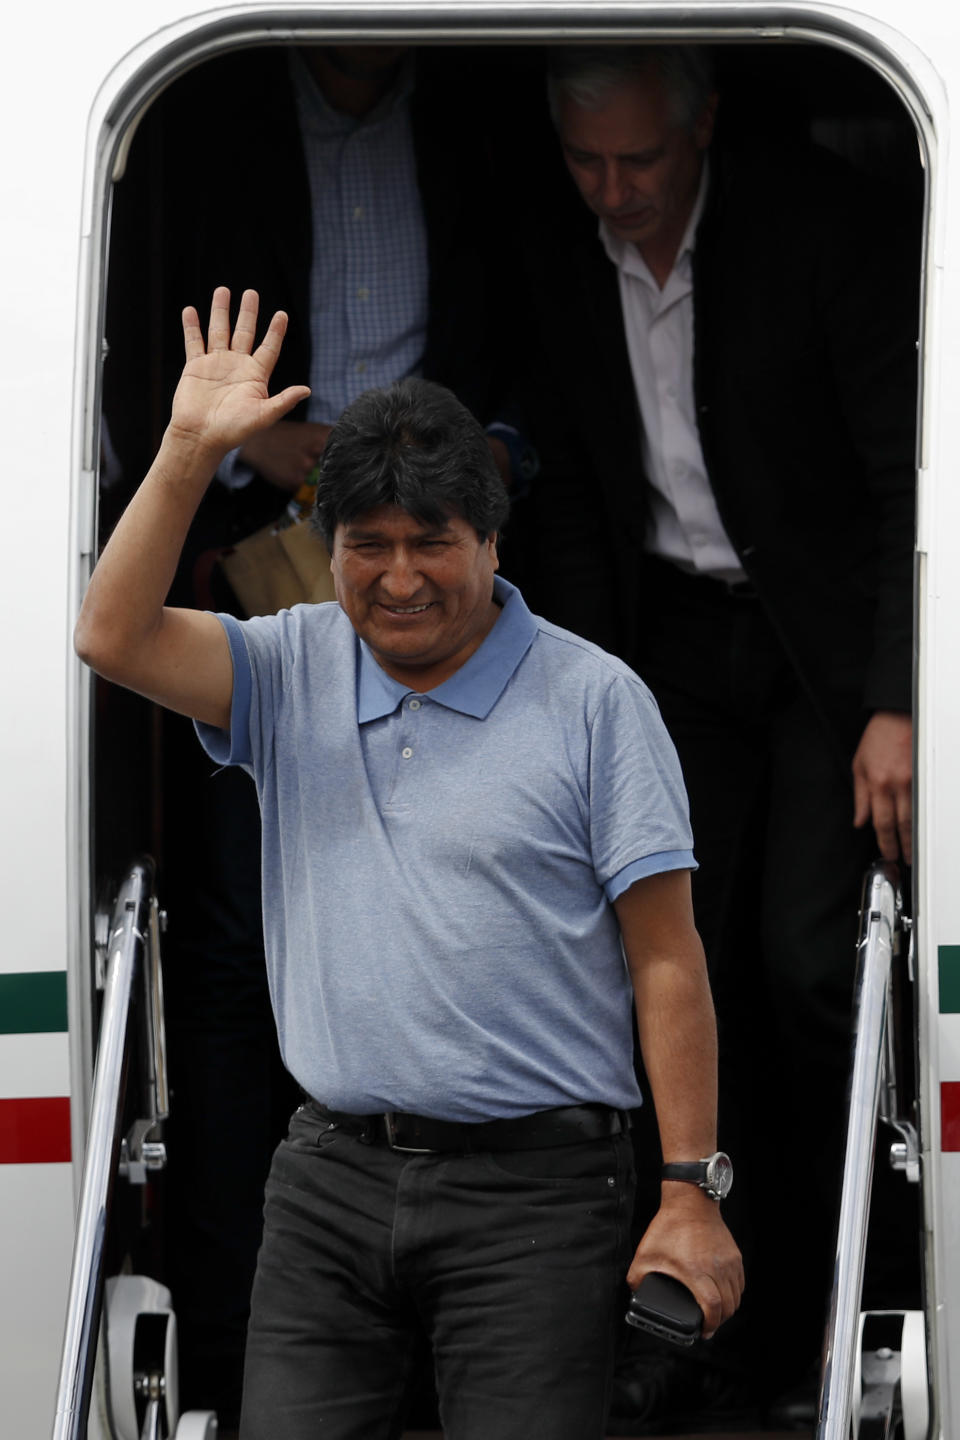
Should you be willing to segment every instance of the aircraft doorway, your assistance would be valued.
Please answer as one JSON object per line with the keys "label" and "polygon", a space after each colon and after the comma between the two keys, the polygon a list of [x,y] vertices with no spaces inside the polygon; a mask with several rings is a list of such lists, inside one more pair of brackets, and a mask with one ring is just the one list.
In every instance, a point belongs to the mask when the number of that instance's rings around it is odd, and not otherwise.
{"label": "aircraft doorway", "polygon": [[[174,1294],[182,1337],[181,1386],[185,1407],[216,1408],[228,1429],[236,1413],[245,1316],[243,1282],[256,1250],[260,1178],[298,1096],[276,1053],[259,945],[259,883],[254,795],[239,773],[213,772],[186,723],[98,681],[95,704],[94,856],[98,877],[118,873],[131,854],[146,850],[158,859],[158,891],[170,918],[164,950],[171,1050],[170,1162],[147,1245]],[[216,56],[176,79],[147,111],[132,142],[124,174],[114,187],[106,288],[100,534],[102,543],[157,450],[181,362],[179,311],[186,302],[206,306],[213,283],[257,284],[267,307],[295,310],[311,266],[307,232],[286,217],[292,190],[306,179],[283,152],[272,171],[254,155],[263,113],[277,118],[291,59],[285,48],[273,46]],[[442,134],[433,129],[432,205],[451,208],[459,225],[444,303],[457,318],[457,372],[483,419],[514,418],[513,398],[528,398],[526,368],[538,351],[535,319],[512,231],[532,186],[563,185],[560,159],[546,109],[543,50],[536,46],[424,47],[422,58],[439,112],[453,118]],[[748,143],[760,127],[769,150],[788,168],[798,147],[814,142],[887,191],[892,222],[912,230],[915,278],[919,277],[925,181],[913,122],[886,82],[864,64],[825,45],[714,46],[724,132],[730,144]],[[581,630],[616,650],[622,592],[591,613],[577,599],[578,560],[559,561],[552,530],[555,505],[541,478],[551,474],[550,404],[536,410],[542,394],[518,414],[537,413],[541,427],[530,437],[541,467],[517,503],[503,543],[502,567],[550,620]],[[286,516],[292,491],[256,477],[238,486],[216,483],[199,516],[171,595],[180,604],[242,612],[223,563],[238,541]],[[428,1428],[435,1420],[429,1381],[420,1378],[410,1421]],[[902,1273],[879,1273],[875,1298],[901,1304]],[[584,531],[618,522],[598,506],[583,518]],[[890,1236],[879,1233],[876,1242],[886,1266]],[[883,1227],[903,1222],[899,1201]],[[238,1221],[236,1196],[251,1197]],[[851,949],[857,920],[850,909]]]}

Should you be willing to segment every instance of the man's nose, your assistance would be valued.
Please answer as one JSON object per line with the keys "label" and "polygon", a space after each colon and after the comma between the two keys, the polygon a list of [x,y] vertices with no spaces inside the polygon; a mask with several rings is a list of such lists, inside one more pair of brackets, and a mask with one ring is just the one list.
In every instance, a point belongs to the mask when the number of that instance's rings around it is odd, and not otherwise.
{"label": "man's nose", "polygon": [[601,200],[604,209],[610,212],[619,211],[625,204],[628,194],[628,190],[621,166],[615,161],[609,161],[605,167],[602,180]]}
{"label": "man's nose", "polygon": [[381,579],[383,590],[395,601],[406,601],[421,588],[422,576],[414,555],[404,547],[399,547],[391,553],[386,569]]}

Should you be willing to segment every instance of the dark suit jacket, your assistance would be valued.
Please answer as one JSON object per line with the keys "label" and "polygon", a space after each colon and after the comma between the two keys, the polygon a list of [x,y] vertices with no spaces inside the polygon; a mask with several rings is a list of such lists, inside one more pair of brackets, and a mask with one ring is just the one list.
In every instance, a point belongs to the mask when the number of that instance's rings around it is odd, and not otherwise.
{"label": "dark suit jacket", "polygon": [[[165,135],[169,223],[176,240],[169,268],[169,337],[166,345],[171,394],[182,364],[182,343],[178,328],[179,306],[192,300],[203,313],[215,284],[229,284],[235,303],[244,287],[259,290],[261,319],[282,307],[291,320],[272,386],[309,382],[310,344],[309,277],[312,254],[312,221],[308,179],[285,50],[271,49],[235,53],[196,69],[163,97],[160,124]],[[496,348],[498,307],[505,292],[487,200],[491,185],[470,72],[453,52],[419,54],[411,108],[419,185],[428,235],[429,307],[423,373],[451,388],[484,423],[499,409],[501,365]],[[257,480],[233,494],[213,485],[194,526],[194,547],[228,543],[280,514],[289,497]],[[303,418],[303,406],[291,418]]]}
{"label": "dark suit jacket", "polygon": [[[711,187],[694,250],[695,398],[704,459],[725,526],[797,672],[827,720],[841,707],[910,709],[917,304],[919,225],[893,192],[878,197],[840,161],[808,149],[794,154],[714,153]],[[543,464],[526,540],[537,551],[535,600],[553,617],[635,661],[640,629],[657,617],[639,612],[638,587],[647,519],[639,418],[624,334],[616,272],[597,237],[597,222],[567,184],[564,199],[537,197],[529,230],[537,260],[533,330],[543,341],[524,378],[527,418]]]}

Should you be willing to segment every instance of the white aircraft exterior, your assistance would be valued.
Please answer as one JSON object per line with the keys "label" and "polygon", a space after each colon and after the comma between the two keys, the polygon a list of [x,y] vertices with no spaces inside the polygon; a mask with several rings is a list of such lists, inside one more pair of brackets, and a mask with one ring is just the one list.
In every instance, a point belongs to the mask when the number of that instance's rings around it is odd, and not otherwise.
{"label": "white aircraft exterior", "polygon": [[[140,110],[185,66],[236,42],[280,43],[298,36],[537,42],[556,37],[732,40],[773,47],[789,38],[839,48],[878,70],[896,91],[915,126],[927,182],[918,474],[915,944],[920,1018],[921,1118],[933,1431],[960,1440],[960,1019],[960,175],[960,147],[951,146],[951,107],[960,104],[960,10],[948,0],[856,0],[846,5],[758,0],[611,0],[607,3],[330,3],[290,0],[194,5],[188,0],[94,0],[74,5],[8,8],[1,98],[4,285],[1,360],[7,512],[0,536],[0,606],[7,619],[5,704],[0,722],[0,904],[6,938],[0,962],[0,1428],[16,1440],[42,1440],[51,1430],[96,1041],[86,1020],[95,973],[90,832],[91,679],[73,655],[70,634],[93,557],[99,453],[100,367],[110,186]],[[90,1435],[108,1433],[94,1413]]]}

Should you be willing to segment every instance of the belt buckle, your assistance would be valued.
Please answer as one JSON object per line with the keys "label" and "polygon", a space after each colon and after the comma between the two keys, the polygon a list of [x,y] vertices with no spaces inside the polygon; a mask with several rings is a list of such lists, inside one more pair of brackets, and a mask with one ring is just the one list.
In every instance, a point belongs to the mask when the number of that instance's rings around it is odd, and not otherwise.
{"label": "belt buckle", "polygon": [[387,1142],[391,1149],[400,1153],[421,1154],[438,1153],[430,1147],[414,1147],[397,1143],[394,1122],[394,1112],[385,1112],[383,1116]]}

